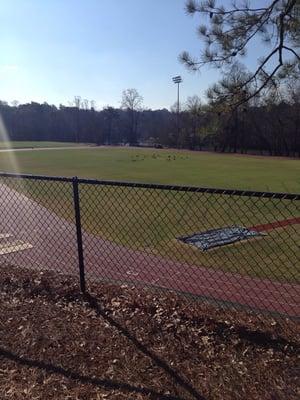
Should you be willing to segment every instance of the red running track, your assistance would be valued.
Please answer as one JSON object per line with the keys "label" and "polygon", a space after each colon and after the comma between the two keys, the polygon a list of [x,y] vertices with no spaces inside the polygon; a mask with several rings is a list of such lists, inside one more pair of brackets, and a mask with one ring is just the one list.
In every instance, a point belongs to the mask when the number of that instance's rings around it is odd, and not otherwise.
{"label": "red running track", "polygon": [[300,217],[296,217],[298,218],[292,218],[279,221],[276,221],[271,223],[258,225],[247,228],[250,229],[255,230],[259,232],[272,230],[278,228],[280,228],[291,225],[300,224]]}
{"label": "red running track", "polygon": [[[88,280],[112,280],[153,286],[182,292],[212,300],[222,304],[227,303],[288,315],[294,317],[300,317],[300,285],[287,283],[276,282],[271,280],[254,278],[221,271],[217,269],[206,268],[174,261],[146,252],[133,250],[84,232],[83,237],[86,273]],[[51,269],[70,274],[78,274],[78,268],[76,234],[75,226],[61,218],[32,200],[0,183],[0,233],[8,233],[13,234],[14,238],[4,239],[10,241],[16,239],[31,243],[34,248],[5,255],[0,255],[0,261],[24,267]]]}

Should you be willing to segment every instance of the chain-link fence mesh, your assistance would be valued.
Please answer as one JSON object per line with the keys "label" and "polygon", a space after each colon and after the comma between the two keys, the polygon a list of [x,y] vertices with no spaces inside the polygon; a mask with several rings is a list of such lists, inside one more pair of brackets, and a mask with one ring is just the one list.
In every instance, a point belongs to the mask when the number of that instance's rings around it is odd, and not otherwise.
{"label": "chain-link fence mesh", "polygon": [[[48,269],[69,274],[78,274],[78,238],[82,232],[82,246],[81,273],[83,268],[87,284],[100,282],[127,283],[159,290],[168,290],[184,295],[189,299],[204,301],[225,310],[250,310],[258,315],[268,314],[296,320],[300,313],[300,299],[299,236],[300,224],[299,195],[175,187],[159,185],[127,184],[118,182],[102,182],[76,179],[31,177],[18,177],[3,173],[0,177],[0,263],[40,269]],[[74,189],[78,188],[79,203],[74,202]],[[75,217],[81,216],[81,233],[78,229],[79,219]]]}
{"label": "chain-link fence mesh", "polygon": [[60,272],[71,273],[78,273],[78,258],[76,250],[76,230],[74,224],[73,192],[71,183],[60,181],[48,181],[29,179],[25,180],[7,177],[7,178],[0,177],[0,262],[25,267],[43,269],[49,269]]}

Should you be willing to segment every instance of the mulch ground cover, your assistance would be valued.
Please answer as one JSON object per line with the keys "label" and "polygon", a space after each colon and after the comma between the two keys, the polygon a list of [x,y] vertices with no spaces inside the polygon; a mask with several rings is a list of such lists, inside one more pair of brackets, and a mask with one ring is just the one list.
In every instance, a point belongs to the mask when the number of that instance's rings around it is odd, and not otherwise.
{"label": "mulch ground cover", "polygon": [[102,284],[89,285],[87,296],[79,293],[77,281],[68,276],[2,265],[0,279],[0,399],[76,399],[80,400],[95,399],[207,399],[248,399],[291,400],[299,398],[300,392],[297,386],[299,370],[299,326],[294,322],[286,320],[276,320],[270,317],[259,317],[250,313],[219,310],[210,305],[191,301],[170,293],[160,293],[124,285]]}

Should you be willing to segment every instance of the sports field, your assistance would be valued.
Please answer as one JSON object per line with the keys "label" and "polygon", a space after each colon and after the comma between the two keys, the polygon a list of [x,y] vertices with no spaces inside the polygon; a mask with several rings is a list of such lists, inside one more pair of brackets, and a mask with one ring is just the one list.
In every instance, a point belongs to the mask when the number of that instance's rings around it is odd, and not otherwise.
{"label": "sports field", "polygon": [[[276,280],[294,282],[299,280],[297,240],[299,236],[299,224],[271,230],[265,237],[231,246],[227,246],[204,252],[179,242],[176,238],[192,233],[225,226],[238,225],[249,227],[300,216],[298,204],[283,200],[238,198],[228,196],[122,188],[84,185],[81,189],[82,224],[85,231],[127,247],[144,251],[178,261],[205,267]],[[36,174],[75,176],[113,180],[120,180],[187,185],[268,191],[300,192],[300,160],[234,155],[227,155],[181,151],[117,148],[92,148],[88,149],[52,150],[15,152],[15,156],[20,172]],[[65,219],[72,220],[73,216],[72,189],[70,185],[60,184],[32,182],[26,181],[26,187],[17,188]],[[16,167],[12,165],[8,154],[2,153],[0,157],[0,171],[11,171]]]}
{"label": "sports field", "polygon": [[[39,174],[63,176],[74,176],[103,179],[135,181],[143,182],[186,185],[267,191],[300,192],[300,161],[296,159],[274,158],[198,152],[140,149],[94,147],[90,149],[65,149],[37,151],[16,152],[15,156],[20,172],[35,174]],[[12,162],[9,154],[1,153],[0,158],[0,171],[12,171],[16,169]]]}

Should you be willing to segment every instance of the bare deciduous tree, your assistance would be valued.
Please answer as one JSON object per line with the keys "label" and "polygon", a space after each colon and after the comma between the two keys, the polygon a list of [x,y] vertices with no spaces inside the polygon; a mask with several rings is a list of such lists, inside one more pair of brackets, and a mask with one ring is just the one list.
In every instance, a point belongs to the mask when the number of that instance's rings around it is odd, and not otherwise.
{"label": "bare deciduous tree", "polygon": [[234,62],[226,71],[223,78],[218,82],[209,87],[206,94],[210,104],[214,106],[215,111],[219,113],[229,111],[233,108],[237,109],[241,107],[246,108],[245,102],[251,100],[254,89],[250,82],[246,83],[250,78],[250,74],[242,64],[238,62]]}
{"label": "bare deciduous tree", "polygon": [[129,128],[128,141],[130,145],[135,145],[138,143],[137,130],[138,117],[138,113],[141,109],[143,101],[143,97],[139,94],[137,90],[132,88],[133,89],[128,89],[123,91],[122,96],[121,106],[124,110],[128,111],[130,124]]}
{"label": "bare deciduous tree", "polygon": [[69,104],[77,108],[78,109],[80,109],[82,105],[82,101],[81,96],[74,96],[74,98],[73,102],[72,102]]}

